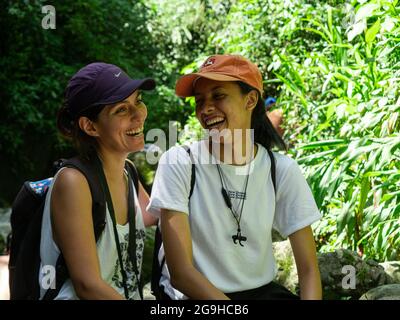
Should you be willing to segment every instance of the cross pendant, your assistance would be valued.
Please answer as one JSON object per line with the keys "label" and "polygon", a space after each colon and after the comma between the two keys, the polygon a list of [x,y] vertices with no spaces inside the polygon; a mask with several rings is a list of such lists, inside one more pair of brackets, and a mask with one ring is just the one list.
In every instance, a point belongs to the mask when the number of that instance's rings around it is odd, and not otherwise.
{"label": "cross pendant", "polygon": [[234,244],[237,244],[238,241],[241,247],[242,246],[243,248],[242,240],[243,242],[247,240],[247,237],[243,236],[242,236],[240,231],[238,231],[237,234],[232,236],[232,241],[233,239]]}

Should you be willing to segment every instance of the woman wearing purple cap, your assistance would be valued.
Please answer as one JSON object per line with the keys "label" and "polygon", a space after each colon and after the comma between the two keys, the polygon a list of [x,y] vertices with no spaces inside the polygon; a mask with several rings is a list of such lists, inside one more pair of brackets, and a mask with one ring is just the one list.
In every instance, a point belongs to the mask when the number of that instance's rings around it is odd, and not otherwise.
{"label": "woman wearing purple cap", "polygon": [[273,254],[271,233],[273,228],[290,239],[298,271],[301,299],[321,299],[321,285],[313,236],[310,225],[321,217],[310,190],[296,162],[285,155],[271,151],[272,146],[285,150],[284,143],[265,114],[262,77],[256,65],[238,55],[214,55],[205,61],[198,72],[182,76],[176,84],[176,94],[181,97],[196,97],[196,115],[203,128],[208,130],[210,136],[205,140],[193,143],[187,148],[173,147],[161,156],[153,187],[148,210],[156,215],[161,211],[161,229],[167,264],[163,266],[161,279],[159,283],[165,296],[174,299],[294,299],[299,298],[273,281],[277,272]]}
{"label": "woman wearing purple cap", "polygon": [[[144,227],[155,224],[157,220],[146,212],[148,196],[140,182],[137,195],[131,167],[125,163],[129,153],[143,149],[144,145],[143,127],[147,114],[146,106],[142,100],[141,91],[154,89],[156,83],[151,79],[133,80],[117,66],[104,63],[92,63],[79,70],[69,81],[65,94],[65,103],[58,113],[57,124],[61,133],[72,140],[79,152],[79,161],[95,172],[96,182],[101,185],[106,205],[105,216],[98,236],[94,234],[98,227],[94,217],[95,197],[89,181],[83,173],[75,167],[64,167],[55,175],[47,195],[43,216],[41,240],[41,266],[56,266],[61,255],[65,261],[69,277],[62,285],[55,299],[137,299],[139,295],[139,282],[145,235]],[[48,292],[42,286],[41,298]],[[45,275],[40,273],[39,280],[41,284]]]}

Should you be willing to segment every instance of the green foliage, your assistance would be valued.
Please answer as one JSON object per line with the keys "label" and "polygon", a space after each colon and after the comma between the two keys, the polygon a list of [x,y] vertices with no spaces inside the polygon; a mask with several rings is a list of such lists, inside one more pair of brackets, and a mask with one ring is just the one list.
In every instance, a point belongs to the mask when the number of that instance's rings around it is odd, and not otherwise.
{"label": "green foliage", "polygon": [[0,186],[0,205],[9,205],[22,182],[27,179],[38,179],[51,173],[52,162],[59,157],[67,157],[74,154],[71,146],[58,136],[55,124],[56,113],[63,100],[63,93],[69,79],[78,69],[91,62],[102,61],[119,65],[134,77],[154,77],[159,85],[154,92],[146,94],[144,98],[149,110],[148,118],[145,129],[158,128],[167,130],[169,121],[174,119],[183,125],[191,111],[183,108],[183,103],[174,95],[174,85],[178,70],[193,59],[208,36],[204,17],[201,10],[202,1],[186,1],[183,6],[178,5],[179,1],[166,1],[162,5],[159,1],[81,0],[71,2],[55,1],[51,3],[56,8],[56,29],[43,29],[41,24],[44,16],[40,9],[48,3],[41,0],[28,1],[3,1],[0,16],[2,43],[0,86],[0,102],[3,115],[0,119],[0,179],[7,182]]}
{"label": "green foliage", "polygon": [[[3,51],[0,60],[1,73],[0,78],[0,98],[3,115],[0,120],[0,152],[2,156],[0,163],[0,176],[3,182],[0,192],[3,201],[11,201],[23,180],[41,178],[46,174],[50,174],[51,163],[58,157],[71,155],[72,151],[69,145],[59,139],[55,124],[56,112],[62,103],[63,93],[69,77],[85,64],[100,60],[117,64],[127,70],[129,74],[139,77],[148,76],[150,72],[143,70],[142,66],[151,64],[151,57],[156,54],[145,35],[149,32],[141,27],[147,18],[147,11],[143,1],[76,1],[67,3],[63,1],[53,2],[56,12],[56,29],[43,29],[41,8],[45,5],[45,1],[36,0],[27,2],[7,1],[1,13]],[[130,12],[138,12],[134,16]]]}
{"label": "green foliage", "polygon": [[[312,189],[317,203],[324,216],[315,229],[320,250],[325,251],[340,247],[348,247],[376,259],[399,259],[400,229],[400,161],[399,113],[400,109],[399,85],[400,73],[400,9],[398,1],[330,1],[326,2],[299,0],[291,1],[263,0],[238,1],[233,2],[222,27],[209,38],[208,51],[238,53],[256,61],[265,76],[266,94],[278,96],[278,104],[284,111],[286,122],[286,140],[291,148],[290,152],[300,163]],[[193,121],[189,120],[188,125],[194,127]]]}
{"label": "green foliage", "polygon": [[[182,101],[175,96],[174,88],[177,77],[194,69],[209,55],[215,53],[239,53],[256,62],[264,74],[264,87],[267,95],[278,97],[278,106],[284,110],[287,141],[292,155],[301,165],[324,217],[315,229],[319,248],[322,252],[338,247],[357,249],[369,257],[380,259],[398,259],[400,240],[399,92],[400,66],[400,3],[396,0],[332,0],[326,1],[304,0],[151,0],[111,1],[97,0],[52,3],[57,11],[56,31],[41,29],[42,8],[46,1],[35,0],[26,2],[3,1],[0,19],[2,46],[0,84],[0,102],[3,113],[0,119],[0,178],[6,182],[0,187],[1,201],[10,203],[23,180],[40,178],[49,173],[52,161],[59,157],[73,154],[69,144],[60,139],[55,128],[55,115],[62,101],[63,91],[70,76],[87,63],[101,60],[119,65],[134,77],[154,76],[158,84],[156,91],[145,96],[149,111],[146,129],[159,128],[167,130],[169,121],[176,121],[184,130],[179,142],[192,141],[203,133],[195,116],[193,99]],[[154,173],[152,167],[144,166],[143,177],[150,186]]]}
{"label": "green foliage", "polygon": [[[397,259],[400,254],[398,247],[400,242],[399,179],[400,138],[398,121],[400,106],[398,78],[400,74],[399,49],[400,21],[398,17],[399,8],[395,3],[387,1],[370,1],[353,6],[355,18],[346,24],[347,7],[326,7],[325,14],[315,12],[314,18],[307,21],[315,25],[315,29],[301,27],[304,31],[320,35],[319,50],[305,51],[300,55],[276,53],[281,63],[275,73],[283,83],[280,99],[287,112],[288,126],[294,134],[289,139],[301,145],[295,152],[307,175],[317,202],[326,219],[336,222],[336,230],[330,229],[325,243],[320,243],[321,247],[340,246],[349,247],[376,259]],[[320,227],[316,230],[327,236],[326,229]]]}

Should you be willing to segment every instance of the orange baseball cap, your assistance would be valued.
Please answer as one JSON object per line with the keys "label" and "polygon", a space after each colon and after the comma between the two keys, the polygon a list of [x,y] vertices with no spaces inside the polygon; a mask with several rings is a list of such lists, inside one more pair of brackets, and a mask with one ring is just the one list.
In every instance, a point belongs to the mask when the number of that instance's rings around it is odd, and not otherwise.
{"label": "orange baseball cap", "polygon": [[196,80],[201,77],[218,81],[241,81],[257,89],[262,96],[263,90],[262,77],[261,73],[256,65],[243,57],[239,55],[226,55],[214,55],[207,58],[198,71],[198,72],[185,75],[178,79],[175,90],[176,94],[180,97],[188,97],[193,96],[194,85]]}

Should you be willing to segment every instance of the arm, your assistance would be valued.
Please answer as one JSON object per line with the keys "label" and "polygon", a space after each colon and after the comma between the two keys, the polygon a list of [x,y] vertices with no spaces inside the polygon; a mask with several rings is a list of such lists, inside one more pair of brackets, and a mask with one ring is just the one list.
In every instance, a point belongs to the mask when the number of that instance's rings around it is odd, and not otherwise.
{"label": "arm", "polygon": [[65,168],[59,175],[54,185],[51,200],[51,215],[53,230],[53,236],[65,259],[72,283],[77,294],[80,299],[124,299],[121,295],[101,278],[100,268],[97,254],[97,250],[93,227],[92,214],[92,199],[88,183],[83,174],[76,170],[71,168]]}
{"label": "arm", "polygon": [[318,300],[322,299],[322,292],[320,276],[316,253],[316,249],[311,227],[309,226],[299,230],[290,235],[289,238],[292,248],[298,273],[300,288],[300,296],[302,300]]}
{"label": "arm", "polygon": [[156,225],[158,222],[158,218],[148,212],[146,209],[149,203],[149,196],[146,191],[142,185],[139,180],[139,202],[142,213],[144,224],[146,227]]}
{"label": "arm", "polygon": [[171,284],[176,288],[192,299],[228,299],[226,295],[218,289],[209,281],[193,266],[192,243],[188,217],[185,213],[163,209],[161,211],[161,227],[166,259],[171,276]]}

